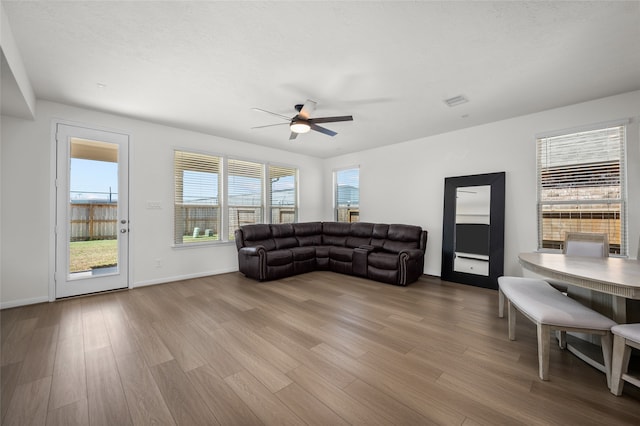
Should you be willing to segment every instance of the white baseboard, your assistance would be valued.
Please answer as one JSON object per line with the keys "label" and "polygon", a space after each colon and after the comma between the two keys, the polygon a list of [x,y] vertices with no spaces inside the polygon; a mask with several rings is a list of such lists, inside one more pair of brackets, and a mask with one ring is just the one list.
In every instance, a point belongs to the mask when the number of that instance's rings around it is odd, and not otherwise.
{"label": "white baseboard", "polygon": [[208,276],[217,275],[227,273],[236,272],[239,270],[236,268],[229,268],[227,269],[220,269],[220,270],[191,274],[176,276],[168,277],[164,277],[159,279],[134,282],[132,288],[142,287],[151,285],[162,284],[171,282],[203,277]]}
{"label": "white baseboard", "polygon": [[0,302],[0,309],[5,309],[23,306],[35,304],[40,303],[49,302],[48,296],[42,296],[42,297],[23,299],[5,302]]}

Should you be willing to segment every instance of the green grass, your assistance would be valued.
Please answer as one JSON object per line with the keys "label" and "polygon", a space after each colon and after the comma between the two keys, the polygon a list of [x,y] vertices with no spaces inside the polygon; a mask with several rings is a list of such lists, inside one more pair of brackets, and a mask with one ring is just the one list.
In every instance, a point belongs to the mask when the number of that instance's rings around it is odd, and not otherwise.
{"label": "green grass", "polygon": [[[97,268],[113,266],[117,265],[118,258],[117,247],[117,240],[98,240],[70,242],[70,273],[88,271]],[[202,236],[195,238],[188,236],[183,236],[183,243],[198,243],[214,241],[218,241],[218,235],[211,236]]]}
{"label": "green grass", "polygon": [[70,242],[70,273],[88,271],[92,269],[117,265],[118,255],[117,240],[99,240]]}

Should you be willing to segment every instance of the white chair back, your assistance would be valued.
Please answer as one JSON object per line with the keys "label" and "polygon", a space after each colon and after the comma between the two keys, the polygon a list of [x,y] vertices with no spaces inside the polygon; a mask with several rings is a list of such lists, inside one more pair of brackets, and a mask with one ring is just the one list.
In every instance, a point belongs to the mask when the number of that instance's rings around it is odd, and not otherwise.
{"label": "white chair back", "polygon": [[600,257],[609,257],[609,246],[607,234],[588,233],[568,232],[565,236],[565,240],[563,249],[563,253],[569,256]]}

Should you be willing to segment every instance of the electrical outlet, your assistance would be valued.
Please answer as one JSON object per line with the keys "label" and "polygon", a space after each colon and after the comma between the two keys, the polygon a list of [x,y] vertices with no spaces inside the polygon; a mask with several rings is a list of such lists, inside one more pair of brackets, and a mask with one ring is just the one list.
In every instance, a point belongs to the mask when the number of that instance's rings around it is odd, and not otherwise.
{"label": "electrical outlet", "polygon": [[161,268],[163,266],[163,262],[161,258],[157,258],[156,260],[155,258],[155,267],[157,268]]}

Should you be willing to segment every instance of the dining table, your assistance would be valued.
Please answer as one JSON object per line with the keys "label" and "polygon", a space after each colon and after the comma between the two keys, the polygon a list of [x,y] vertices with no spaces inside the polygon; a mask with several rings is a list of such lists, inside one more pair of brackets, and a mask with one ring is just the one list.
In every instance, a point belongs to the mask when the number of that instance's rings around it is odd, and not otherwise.
{"label": "dining table", "polygon": [[519,263],[526,269],[542,276],[562,281],[574,286],[612,295],[613,319],[619,323],[627,323],[627,300],[640,300],[640,261],[633,259],[614,257],[595,258],[591,257],[569,256],[557,253],[533,252],[525,252],[518,255]]}
{"label": "dining table", "polygon": [[[582,298],[581,302],[599,306],[598,310],[620,324],[640,321],[640,260],[617,257],[606,257],[602,258],[571,256],[559,253],[537,252],[525,252],[518,255],[519,262],[523,268],[538,275],[569,284],[568,295],[572,297]],[[605,366],[601,358],[601,348],[594,348],[594,342],[585,341],[582,336],[567,336],[567,349],[584,361],[601,371],[605,371]],[[584,293],[591,293],[588,297],[584,299]],[[586,292],[580,289],[592,290]]]}

